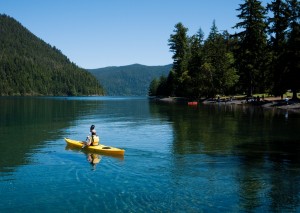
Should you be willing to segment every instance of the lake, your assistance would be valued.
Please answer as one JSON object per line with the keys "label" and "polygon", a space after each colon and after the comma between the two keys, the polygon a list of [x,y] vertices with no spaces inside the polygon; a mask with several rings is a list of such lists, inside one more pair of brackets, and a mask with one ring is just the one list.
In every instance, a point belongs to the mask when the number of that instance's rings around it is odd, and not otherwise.
{"label": "lake", "polygon": [[[272,109],[230,105],[201,105],[194,107],[149,102],[147,98],[131,97],[0,97],[0,212],[220,212],[300,212],[300,114]],[[89,127],[94,123],[102,144],[125,149],[125,157],[115,157],[86,152],[85,150],[67,147],[64,138],[84,140],[89,133]],[[88,160],[91,156],[98,161],[92,165]]]}

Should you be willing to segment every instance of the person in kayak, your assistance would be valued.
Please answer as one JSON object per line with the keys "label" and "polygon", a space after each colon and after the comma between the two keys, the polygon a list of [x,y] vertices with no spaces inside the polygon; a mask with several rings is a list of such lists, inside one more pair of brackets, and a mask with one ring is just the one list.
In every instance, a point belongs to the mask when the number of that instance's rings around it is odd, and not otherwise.
{"label": "person in kayak", "polygon": [[87,136],[85,145],[81,148],[84,148],[86,146],[95,146],[99,145],[99,137],[96,133],[95,125],[91,125],[90,130],[91,135],[89,136]]}

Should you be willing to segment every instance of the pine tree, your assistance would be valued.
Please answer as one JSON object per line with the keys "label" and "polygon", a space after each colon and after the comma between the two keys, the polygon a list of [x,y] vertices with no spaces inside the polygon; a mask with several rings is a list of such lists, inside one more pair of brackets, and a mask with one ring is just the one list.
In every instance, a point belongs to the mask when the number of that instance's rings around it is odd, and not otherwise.
{"label": "pine tree", "polygon": [[242,87],[246,92],[248,96],[252,96],[254,91],[258,92],[264,89],[265,82],[266,78],[265,68],[266,42],[267,44],[265,29],[266,31],[265,14],[266,12],[260,1],[256,0],[245,0],[244,4],[240,4],[240,8],[237,10],[241,12],[237,17],[242,21],[235,25],[235,28],[239,28],[243,30],[235,35],[239,40],[239,48],[236,54],[237,61],[237,65],[240,77],[240,82]]}
{"label": "pine tree", "polygon": [[288,70],[287,76],[290,88],[292,90],[293,94],[293,99],[297,99],[297,92],[299,91],[300,87],[300,5],[299,1],[295,0],[289,0],[288,3],[290,15],[289,21],[290,29],[287,48]]}
{"label": "pine tree", "polygon": [[211,90],[210,94],[213,98],[218,92],[219,94],[220,82],[220,75],[221,70],[219,62],[220,62],[222,53],[219,51],[221,47],[219,46],[220,36],[215,22],[214,20],[209,34],[204,46],[205,56],[205,61],[209,66],[212,69],[208,70],[210,71],[211,79],[210,86],[211,84]]}
{"label": "pine tree", "polygon": [[229,89],[237,82],[238,77],[235,69],[233,66],[234,61],[233,54],[229,50],[227,45],[229,41],[229,36],[226,31],[222,34],[219,33],[216,25],[214,20],[208,39],[205,42],[204,48],[205,56],[205,63],[210,66],[211,79],[211,83],[212,89],[211,87],[212,96],[215,96],[217,94],[224,94],[228,93]]}
{"label": "pine tree", "polygon": [[157,89],[160,83],[159,79],[155,78],[151,81],[149,88],[149,90],[148,95],[151,96],[157,96]]}
{"label": "pine tree", "polygon": [[179,23],[175,25],[175,27],[174,34],[171,34],[170,37],[169,41],[170,51],[174,53],[172,57],[174,61],[173,64],[173,69],[175,76],[175,83],[174,81],[175,88],[172,89],[175,91],[171,92],[177,95],[184,95],[185,81],[185,73],[187,72],[189,53],[188,38],[187,33],[188,29],[184,27],[182,23]]}
{"label": "pine tree", "polygon": [[275,0],[269,4],[268,3],[267,9],[273,13],[273,16],[268,18],[269,22],[270,48],[272,53],[271,66],[270,64],[271,73],[270,78],[271,84],[271,92],[276,96],[281,95],[281,97],[286,90],[286,85],[285,79],[286,81],[285,71],[287,66],[286,61],[286,55],[287,35],[287,31],[289,23],[288,18],[288,6],[285,0]]}
{"label": "pine tree", "polygon": [[204,94],[203,87],[203,81],[202,70],[201,68],[204,62],[203,46],[204,42],[204,34],[202,30],[203,29],[199,29],[198,33],[190,38],[190,57],[188,65],[189,74],[191,78],[191,88],[192,86],[191,92],[189,95],[191,99],[196,99],[194,100],[200,99],[203,94]]}

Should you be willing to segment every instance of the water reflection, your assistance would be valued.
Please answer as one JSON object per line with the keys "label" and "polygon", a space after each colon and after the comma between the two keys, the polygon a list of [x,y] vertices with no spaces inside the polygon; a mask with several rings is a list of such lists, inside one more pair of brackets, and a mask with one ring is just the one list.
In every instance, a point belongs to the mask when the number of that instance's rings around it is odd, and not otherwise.
{"label": "water reflection", "polygon": [[97,108],[101,107],[101,102],[97,101],[92,101],[87,104],[82,101],[74,101],[65,99],[21,97],[1,97],[0,102],[0,171],[12,171],[19,165],[29,164],[30,159],[29,156],[34,153],[50,140],[61,138],[64,132],[60,131],[71,125],[74,120],[81,116],[85,116],[90,113],[94,113]]}
{"label": "water reflection", "polygon": [[[88,208],[92,211],[98,210],[119,212],[129,210],[142,212],[146,209],[155,212],[167,210],[198,212],[205,211],[248,212],[284,212],[299,211],[300,203],[300,191],[299,187],[300,173],[299,116],[289,112],[287,120],[283,111],[230,105],[189,107],[185,106],[148,104],[147,100],[111,100],[103,101],[99,99],[53,98],[32,100],[28,98],[26,102],[21,98],[14,100],[0,98],[0,122],[0,172],[9,168],[18,168],[13,177],[18,181],[12,181],[14,188],[10,190],[11,185],[10,181],[1,181],[5,193],[2,198],[4,204],[0,208],[7,210],[7,202],[12,210],[25,208],[29,212],[28,202],[35,209],[52,209],[53,205],[65,211],[84,211]],[[68,151],[63,150],[65,146],[63,139],[66,135],[76,138],[83,136],[81,131],[89,127],[92,122],[100,127],[100,134],[108,144],[124,144],[126,151],[126,162],[116,165],[114,157],[85,151],[80,148],[65,147]],[[83,205],[82,194],[92,195]],[[30,154],[39,164],[30,161]],[[95,167],[96,171],[91,173],[87,171]],[[47,141],[56,144],[51,147]],[[10,143],[12,135],[15,141]],[[23,194],[29,194],[26,199]],[[27,166],[17,167],[24,164]]]}
{"label": "water reflection", "polygon": [[89,151],[88,150],[77,147],[76,146],[66,145],[65,150],[72,151],[78,153],[84,153],[82,154],[86,155],[86,160],[89,164],[90,165],[92,170],[96,170],[97,163],[98,164],[99,164],[103,156],[95,152]]}
{"label": "water reflection", "polygon": [[283,141],[287,145],[286,149],[291,153],[294,149],[299,150],[300,144],[295,142],[295,139],[300,137],[300,132],[296,130],[296,126],[300,126],[300,114],[290,114],[286,121],[285,114],[279,111],[271,110],[265,110],[261,108],[229,105],[217,106],[219,105],[206,106],[200,105],[199,108],[190,108],[183,106],[171,106],[167,105],[151,104],[150,111],[152,115],[164,121],[168,121],[172,126],[174,131],[174,140],[173,147],[174,153],[215,153],[219,151],[222,154],[226,153],[228,154],[235,153],[240,151],[244,153],[243,147],[252,146],[248,151],[264,151],[277,149],[278,143],[273,141]]}
{"label": "water reflection", "polygon": [[[153,116],[169,122],[173,129],[174,138],[172,146],[174,157],[173,163],[175,168],[187,168],[190,163],[186,160],[188,156],[196,154],[200,157],[194,159],[194,164],[203,156],[211,156],[217,166],[218,159],[227,158],[226,162],[234,161],[230,164],[233,168],[235,181],[239,198],[240,208],[247,211],[252,211],[263,208],[262,211],[270,211],[295,210],[300,204],[299,196],[300,192],[299,182],[300,174],[300,133],[297,129],[300,125],[300,115],[283,111],[271,109],[271,110],[254,107],[227,105],[211,105],[205,106],[201,105],[197,108],[191,108],[184,106],[173,106],[157,104],[152,103],[150,109]],[[214,174],[218,171],[208,170],[209,173]],[[268,202],[270,204],[269,209],[265,209]]]}
{"label": "water reflection", "polygon": [[[270,200],[271,204],[269,211],[276,212],[283,209],[291,211],[299,205],[299,195],[300,191],[299,184],[300,171],[299,166],[300,161],[299,152],[299,142],[296,140],[284,141],[277,140],[273,141],[269,141],[260,151],[257,146],[261,146],[265,143],[257,144],[250,144],[240,147],[240,172],[236,178],[240,185],[240,189],[239,194],[242,199],[241,202],[245,209],[252,209],[262,205]],[[245,151],[241,154],[243,149]]]}
{"label": "water reflection", "polygon": [[96,165],[101,161],[102,157],[101,155],[94,153],[88,153],[87,155],[87,159],[90,164],[91,164],[92,168],[92,170],[95,170],[96,169]]}
{"label": "water reflection", "polygon": [[102,153],[101,155],[96,151],[91,150],[83,149],[79,147],[70,145],[66,145],[65,150],[71,151],[77,153],[81,153],[85,155],[87,161],[91,167],[92,170],[96,170],[96,166],[100,163],[103,157],[110,157],[122,161],[124,160],[124,156],[117,156],[113,155],[105,154]]}

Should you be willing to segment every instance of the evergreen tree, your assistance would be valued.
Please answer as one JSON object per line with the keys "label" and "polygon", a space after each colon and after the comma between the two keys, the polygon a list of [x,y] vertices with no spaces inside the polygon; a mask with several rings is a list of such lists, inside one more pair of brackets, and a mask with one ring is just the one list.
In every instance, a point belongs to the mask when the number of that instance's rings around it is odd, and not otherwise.
{"label": "evergreen tree", "polygon": [[236,34],[239,40],[239,48],[236,53],[237,63],[237,67],[239,72],[240,78],[240,83],[242,87],[246,92],[248,96],[252,96],[254,91],[259,92],[265,92],[261,90],[263,90],[265,85],[266,75],[265,70],[266,42],[267,43],[265,29],[266,31],[265,14],[266,12],[260,1],[256,0],[245,0],[244,4],[240,4],[240,8],[237,10],[241,12],[237,17],[242,21],[235,25],[235,28],[239,28],[243,30]]}
{"label": "evergreen tree", "polygon": [[151,82],[149,88],[149,90],[148,95],[151,96],[157,96],[157,89],[160,83],[160,81],[156,78],[154,78]]}
{"label": "evergreen tree", "polygon": [[234,67],[234,58],[227,45],[229,42],[229,36],[226,31],[222,34],[219,33],[216,25],[214,20],[208,39],[205,42],[204,48],[205,52],[205,61],[210,69],[212,82],[211,83],[212,88],[211,89],[211,95],[214,96],[217,94],[228,94],[230,88],[237,82],[238,78],[236,71]]}
{"label": "evergreen tree", "polygon": [[184,90],[185,88],[184,83],[185,85],[187,79],[185,79],[188,65],[189,52],[188,39],[187,33],[188,29],[184,27],[182,23],[179,23],[175,25],[175,27],[174,34],[171,34],[170,37],[169,41],[170,51],[174,53],[175,54],[171,57],[174,59],[173,65],[173,69],[175,76],[174,82],[175,88],[172,89],[175,91],[173,91],[175,95],[179,95],[180,96],[184,95],[185,91]]}
{"label": "evergreen tree", "polygon": [[166,95],[171,96],[175,96],[175,90],[177,86],[176,85],[176,75],[173,69],[172,68],[167,78],[166,87]]}
{"label": "evergreen tree", "polygon": [[159,83],[157,89],[157,96],[167,96],[168,94],[167,78],[165,76],[161,76],[159,80]]}
{"label": "evergreen tree", "polygon": [[209,67],[210,76],[210,80],[211,82],[209,83],[211,87],[210,96],[213,97],[218,93],[218,88],[220,88],[220,81],[219,83],[220,77],[219,79],[220,73],[220,67],[218,62],[220,61],[219,46],[220,35],[218,31],[218,29],[215,23],[215,21],[213,21],[213,25],[212,26],[208,37],[206,41],[204,46],[205,62],[207,63],[207,67]]}
{"label": "evergreen tree", "polygon": [[192,36],[190,40],[190,57],[188,66],[189,74],[191,78],[191,92],[192,93],[188,94],[191,99],[199,99],[204,94],[203,87],[203,81],[202,70],[201,68],[204,62],[203,48],[204,40],[204,34],[201,28],[198,32],[197,34]]}
{"label": "evergreen tree", "polygon": [[286,61],[286,53],[287,35],[287,31],[289,23],[288,16],[289,18],[288,7],[286,1],[282,0],[275,0],[269,4],[268,3],[267,9],[273,13],[273,17],[269,17],[269,26],[270,44],[272,55],[272,59],[270,67],[271,71],[270,79],[271,85],[271,92],[276,96],[281,95],[281,97],[286,90],[286,85],[285,79],[286,81],[285,71],[287,66]]}
{"label": "evergreen tree", "polygon": [[288,3],[290,15],[289,18],[290,29],[287,48],[288,70],[287,76],[290,88],[292,90],[293,94],[293,99],[297,99],[297,92],[299,91],[300,87],[300,5],[299,1],[295,0],[289,0]]}

